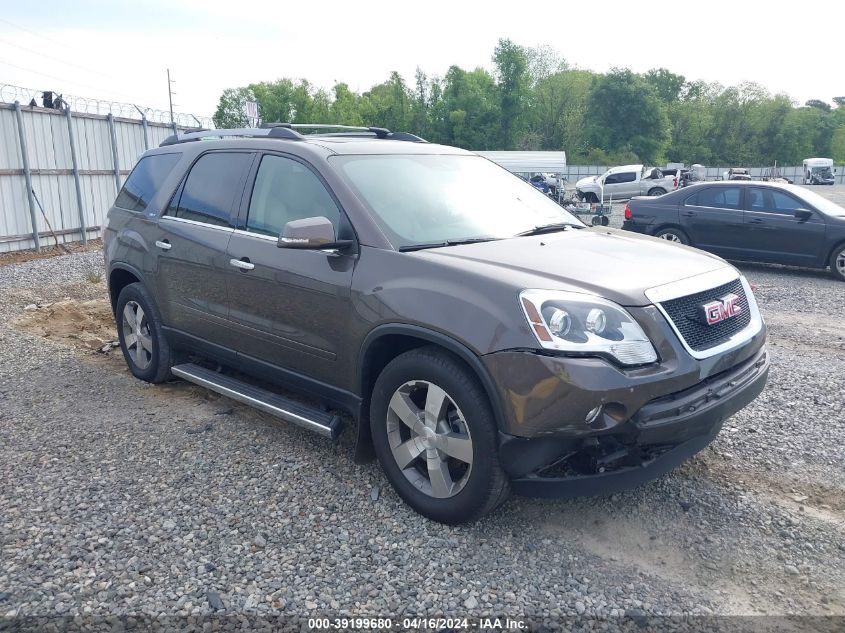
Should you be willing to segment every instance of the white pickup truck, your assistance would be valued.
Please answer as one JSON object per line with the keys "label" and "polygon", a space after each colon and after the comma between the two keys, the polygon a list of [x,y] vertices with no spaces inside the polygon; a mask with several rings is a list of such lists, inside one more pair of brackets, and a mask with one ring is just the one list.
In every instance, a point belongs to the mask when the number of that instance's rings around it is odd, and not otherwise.
{"label": "white pickup truck", "polygon": [[660,168],[650,168],[640,164],[615,167],[609,170],[600,176],[592,176],[579,180],[576,184],[576,195],[581,199],[587,202],[599,202],[602,198],[606,201],[612,197],[614,200],[625,199],[641,195],[658,196],[675,190],[678,186],[678,176],[664,175]]}

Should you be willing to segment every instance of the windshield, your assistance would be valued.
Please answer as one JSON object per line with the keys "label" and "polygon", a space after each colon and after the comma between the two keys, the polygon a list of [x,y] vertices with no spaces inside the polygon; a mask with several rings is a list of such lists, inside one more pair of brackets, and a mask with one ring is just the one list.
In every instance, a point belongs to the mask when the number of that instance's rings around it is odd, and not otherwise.
{"label": "windshield", "polygon": [[584,227],[580,221],[531,185],[484,158],[467,155],[349,155],[332,157],[340,166],[339,172],[372,212],[375,219],[396,248],[422,244],[480,238],[507,238],[552,223],[570,223]]}
{"label": "windshield", "polygon": [[789,187],[792,191],[801,197],[812,206],[823,213],[832,216],[845,217],[845,208],[839,205],[817,193],[802,187]]}
{"label": "windshield", "polygon": [[811,173],[818,174],[824,176],[828,176],[832,175],[832,169],[828,166],[824,166],[820,167],[815,167],[811,168]]}

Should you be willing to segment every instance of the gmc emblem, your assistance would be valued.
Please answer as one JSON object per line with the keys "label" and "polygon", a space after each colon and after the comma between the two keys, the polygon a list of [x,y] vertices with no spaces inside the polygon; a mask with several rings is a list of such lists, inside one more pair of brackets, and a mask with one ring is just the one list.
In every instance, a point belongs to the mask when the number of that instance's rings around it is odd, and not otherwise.
{"label": "gmc emblem", "polygon": [[727,319],[735,316],[742,311],[742,307],[739,303],[740,297],[734,293],[730,293],[720,298],[702,305],[703,315],[703,320],[709,325],[714,325]]}

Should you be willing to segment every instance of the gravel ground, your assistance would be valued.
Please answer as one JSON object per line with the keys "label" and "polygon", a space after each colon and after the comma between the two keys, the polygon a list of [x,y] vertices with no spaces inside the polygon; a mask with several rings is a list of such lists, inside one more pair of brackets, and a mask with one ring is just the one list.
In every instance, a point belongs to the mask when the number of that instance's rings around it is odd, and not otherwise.
{"label": "gravel ground", "polygon": [[572,628],[567,616],[602,616],[602,627],[656,615],[845,615],[845,462],[843,404],[845,400],[845,287],[824,273],[763,266],[739,265],[755,287],[771,334],[772,377],[760,399],[731,419],[713,445],[674,473],[636,490],[604,497],[554,502],[514,497],[494,515],[467,527],[446,527],[423,519],[399,501],[375,464],[356,466],[351,459],[352,432],[335,444],[184,382],[152,387],[132,378],[118,353],[103,354],[22,333],[13,324],[27,306],[70,298],[82,301],[105,297],[101,253],[91,252],[0,267],[0,616],[140,615],[155,618],[220,614],[284,615],[287,623],[311,616],[360,615],[495,615],[527,618],[550,629]]}

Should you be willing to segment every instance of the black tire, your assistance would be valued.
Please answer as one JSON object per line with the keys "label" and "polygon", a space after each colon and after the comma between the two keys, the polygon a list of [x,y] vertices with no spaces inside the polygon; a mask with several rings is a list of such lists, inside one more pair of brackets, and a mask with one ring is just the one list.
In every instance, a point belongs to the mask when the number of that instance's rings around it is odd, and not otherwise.
{"label": "black tire", "polygon": [[829,263],[833,276],[840,281],[845,281],[845,243],[841,243],[834,248],[831,254]]}
{"label": "black tire", "polygon": [[664,227],[655,232],[654,236],[669,241],[685,245],[689,245],[691,243],[687,234],[681,229],[674,227]]}
{"label": "black tire", "polygon": [[[497,428],[487,395],[474,376],[458,358],[434,346],[415,349],[398,356],[383,369],[374,386],[370,410],[370,422],[374,448],[387,478],[400,497],[417,512],[435,521],[448,524],[460,524],[478,519],[502,504],[510,494],[510,481],[498,462]],[[449,401],[443,409],[463,424],[466,439],[470,439],[471,462],[460,483],[451,480],[451,469],[468,465],[449,457],[437,448],[424,449],[402,469],[393,455],[399,444],[422,439],[422,434],[414,433],[398,419],[390,404],[394,396],[404,392],[409,400],[424,392],[413,392],[421,384],[440,387]],[[430,493],[423,492],[427,476],[431,480],[427,457],[433,454],[446,465],[452,487],[462,484],[452,496],[435,497],[433,483],[429,481]],[[399,436],[403,431],[410,438],[404,440]],[[459,432],[450,427],[449,434]]]}
{"label": "black tire", "polygon": [[659,187],[655,187],[648,191],[648,195],[654,197],[660,196],[665,194],[668,192],[664,189]]}
{"label": "black tire", "polygon": [[[128,285],[121,290],[116,305],[115,318],[120,346],[131,373],[138,379],[157,384],[165,381],[171,377],[170,370],[172,365],[173,353],[163,333],[161,316],[152,297],[143,284],[137,282]],[[133,306],[140,307],[143,314],[138,328],[150,343],[151,351],[140,342],[140,337],[131,331],[132,327],[125,318],[126,307],[138,317],[137,307],[133,312]],[[130,340],[127,347],[127,336],[134,337],[135,341]],[[139,352],[143,357],[139,357]]]}

